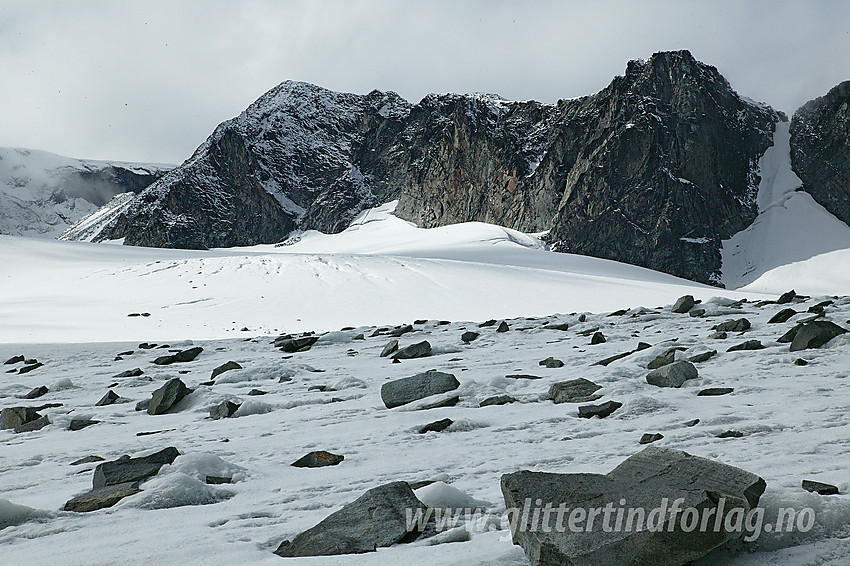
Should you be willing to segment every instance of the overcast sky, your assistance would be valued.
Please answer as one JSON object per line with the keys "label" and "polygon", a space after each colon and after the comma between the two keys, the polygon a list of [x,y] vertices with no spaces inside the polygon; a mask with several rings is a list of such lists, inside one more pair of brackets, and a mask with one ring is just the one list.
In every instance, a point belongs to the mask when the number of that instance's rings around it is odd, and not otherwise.
{"label": "overcast sky", "polygon": [[562,2],[349,0],[335,1],[78,1],[0,0],[0,145],[43,149],[74,157],[180,163],[223,121],[237,114],[263,93],[285,79],[303,80],[336,90],[365,93],[375,88],[395,91],[414,102],[430,92],[493,92],[509,99],[535,99],[547,102],[597,92],[624,71],[627,61],[661,50],[689,49],[698,59],[716,66],[738,92],[791,113],[802,103],[850,77],[850,1],[684,1]]}

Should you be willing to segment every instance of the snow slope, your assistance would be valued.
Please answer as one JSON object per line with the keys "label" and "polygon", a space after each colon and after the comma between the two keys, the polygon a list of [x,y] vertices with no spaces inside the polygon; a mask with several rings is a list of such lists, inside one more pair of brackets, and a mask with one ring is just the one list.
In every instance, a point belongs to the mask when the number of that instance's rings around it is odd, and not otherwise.
{"label": "snow slope", "polygon": [[[766,151],[759,163],[761,179],[757,198],[759,215],[752,225],[723,243],[722,254],[723,260],[722,281],[727,288],[739,288],[754,282],[766,273],[778,267],[803,261],[827,252],[850,249],[850,227],[838,219],[821,206],[807,192],[797,191],[802,183],[791,168],[789,122],[779,122],[776,126],[773,146]],[[836,279],[828,278],[819,282],[823,288],[836,284]],[[846,286],[841,286],[842,292],[850,292]],[[842,265],[849,269],[850,265],[845,261]],[[756,286],[747,288],[760,289]]]}
{"label": "snow slope", "polygon": [[[362,214],[351,228],[336,236],[307,231],[296,244],[285,246],[261,246],[203,251],[155,249],[70,242],[47,242],[0,236],[0,309],[0,342],[77,342],[144,339],[219,338],[233,335],[246,326],[253,334],[335,329],[349,325],[398,323],[420,318],[485,319],[493,317],[546,315],[557,312],[613,310],[636,305],[656,305],[688,292],[707,299],[719,291],[639,267],[589,257],[547,252],[535,237],[479,222],[424,230],[391,216],[392,204]],[[127,317],[132,312],[150,312],[150,317]]]}

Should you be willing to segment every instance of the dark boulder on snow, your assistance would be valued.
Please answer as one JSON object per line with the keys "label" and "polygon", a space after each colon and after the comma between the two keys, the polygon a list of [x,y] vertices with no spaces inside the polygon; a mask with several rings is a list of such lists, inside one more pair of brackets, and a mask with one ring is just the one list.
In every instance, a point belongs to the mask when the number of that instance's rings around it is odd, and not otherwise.
{"label": "dark boulder on snow", "polygon": [[68,501],[65,505],[63,509],[67,511],[83,513],[111,507],[126,497],[142,492],[138,487],[138,482],[129,482],[124,484],[113,485],[92,490],[77,496]]}
{"label": "dark boulder on snow", "polygon": [[676,352],[686,349],[682,347],[673,347],[667,349],[661,354],[657,356],[647,364],[647,369],[653,370],[674,363]]}
{"label": "dark boulder on snow", "polygon": [[398,350],[399,344],[398,339],[392,339],[385,345],[380,354],[380,357],[386,357],[392,354]]}
{"label": "dark boulder on snow", "polygon": [[639,444],[642,445],[650,444],[654,442],[658,441],[664,438],[663,434],[657,433],[644,433],[639,440]]}
{"label": "dark boulder on snow", "polygon": [[115,393],[112,389],[109,389],[105,395],[94,405],[97,406],[105,406],[110,405],[116,403],[120,399],[119,395]]}
{"label": "dark boulder on snow", "polygon": [[692,356],[686,360],[692,363],[701,363],[707,361],[712,358],[717,354],[717,350],[712,350],[704,352]]}
{"label": "dark boulder on snow", "polygon": [[18,374],[23,374],[28,373],[43,366],[44,364],[40,362],[36,361],[32,361],[30,364],[30,360],[26,360],[28,361],[24,362],[29,364],[22,367],[18,370]]}
{"label": "dark boulder on snow", "polygon": [[510,328],[506,321],[501,321],[496,330],[496,332],[501,333],[507,332],[511,329]]}
{"label": "dark boulder on snow", "polygon": [[392,360],[412,359],[430,356],[432,349],[430,343],[426,341],[408,345],[408,346],[395,352],[392,356]]}
{"label": "dark boulder on snow", "polygon": [[602,332],[597,331],[592,335],[590,343],[592,345],[596,345],[604,343],[607,341],[605,337]]}
{"label": "dark boulder on snow", "polygon": [[210,379],[213,380],[219,375],[225,372],[238,369],[243,369],[241,365],[234,361],[229,361],[213,369],[211,374]]}
{"label": "dark boulder on snow", "polygon": [[173,378],[168,381],[160,388],[154,391],[146,409],[149,415],[157,415],[164,414],[192,391],[178,378]]}
{"label": "dark boulder on snow", "polygon": [[414,329],[413,326],[408,324],[409,325],[402,325],[395,328],[388,332],[389,336],[398,338],[408,333],[413,332]]}
{"label": "dark boulder on snow", "polygon": [[339,464],[344,460],[344,456],[335,454],[325,451],[313,451],[300,458],[291,464],[291,466],[296,467],[316,468],[330,466],[335,466]]}
{"label": "dark boulder on snow", "polygon": [[[617,566],[628,565],[683,566],[699,559],[723,544],[741,537],[742,532],[708,529],[657,528],[604,529],[601,520],[590,529],[555,528],[555,513],[542,513],[546,506],[556,509],[563,504],[569,509],[602,509],[610,504],[619,509],[624,498],[630,508],[645,509],[644,525],[653,524],[648,518],[651,510],[669,508],[676,499],[683,499],[681,509],[712,510],[724,522],[732,513],[745,515],[757,505],[766,485],[760,477],[737,468],[675,450],[651,445],[627,459],[606,475],[581,473],[563,474],[523,471],[502,475],[501,486],[507,508],[517,515],[510,523],[513,543],[521,546],[533,566]],[[676,515],[674,526],[678,527],[685,514]],[[665,526],[666,515],[656,524]]]}
{"label": "dark boulder on snow", "polygon": [[4,365],[9,365],[16,364],[22,362],[26,359],[24,355],[17,355],[7,359],[4,363]]}
{"label": "dark boulder on snow", "polygon": [[481,408],[489,406],[496,406],[508,404],[516,402],[516,399],[508,395],[498,395],[487,398],[480,402],[479,407]]}
{"label": "dark boulder on snow", "polygon": [[384,383],[381,388],[381,396],[386,408],[395,408],[430,396],[448,392],[456,389],[461,385],[454,375],[434,370],[431,370],[412,376]]}
{"label": "dark boulder on snow", "polygon": [[279,341],[281,342],[275,341],[275,346],[280,348],[281,351],[288,353],[294,353],[307,351],[311,349],[314,344],[318,341],[320,336],[305,336],[297,338],[290,338]]}
{"label": "dark boulder on snow", "polygon": [[418,434],[424,434],[430,432],[441,432],[449,427],[453,424],[452,420],[448,418],[438,420],[427,424],[418,429]]}
{"label": "dark boulder on snow", "polygon": [[595,393],[602,387],[584,378],[578,378],[573,380],[555,383],[551,385],[547,397],[557,404],[564,403],[571,403],[590,402],[600,398],[602,395]]}
{"label": "dark boulder on snow", "polygon": [[790,308],[786,308],[779,311],[768,320],[768,324],[783,323],[785,322],[798,313],[795,310]]}
{"label": "dark boulder on snow", "polygon": [[291,557],[324,556],[372,552],[379,548],[412,541],[420,536],[420,531],[408,524],[407,515],[416,511],[425,512],[427,508],[415,495],[407,482],[394,482],[368,490],[358,499],[332,514],[313,527],[295,537],[292,541],[286,540],[274,551],[278,556]]}
{"label": "dark boulder on snow", "polygon": [[561,360],[553,357],[549,357],[537,363],[540,365],[550,369],[560,368],[564,366],[564,362]]}
{"label": "dark boulder on snow", "polygon": [[468,331],[461,334],[461,340],[467,344],[472,342],[477,339],[480,335],[478,332]]}
{"label": "dark boulder on snow", "polygon": [[75,417],[70,421],[68,429],[71,431],[78,431],[93,425],[100,423],[101,421],[91,419],[82,417]]}
{"label": "dark boulder on snow", "polygon": [[745,318],[741,318],[736,320],[728,320],[713,327],[714,330],[718,332],[743,332],[750,329],[751,325],[750,321]]}
{"label": "dark boulder on snow", "polygon": [[647,383],[661,387],[672,387],[677,388],[682,386],[684,382],[698,377],[698,370],[693,364],[687,361],[679,361],[667,365],[650,372],[646,377]]}
{"label": "dark boulder on snow", "polygon": [[802,323],[796,324],[778,339],[777,338],[777,342],[782,343],[791,343],[794,339],[799,330],[803,327]]}
{"label": "dark boulder on snow", "polygon": [[173,463],[180,453],[172,446],[146,456],[133,458],[124,456],[116,460],[102,463],[95,468],[92,483],[93,489],[98,489],[103,487],[143,481],[157,474],[162,466]]}
{"label": "dark boulder on snow", "polygon": [[137,377],[143,375],[144,372],[139,368],[135,368],[133,369],[124,371],[117,374],[112,377],[116,378],[120,378]]}
{"label": "dark boulder on snow", "polygon": [[204,350],[200,347],[194,347],[189,349],[180,351],[173,354],[156,358],[152,363],[159,365],[169,365],[175,363],[183,363],[192,361]]}
{"label": "dark boulder on snow", "polygon": [[790,351],[798,351],[806,349],[819,348],[834,338],[849,331],[829,321],[813,321],[801,326],[795,334],[790,347]]}
{"label": "dark boulder on snow", "polygon": [[609,416],[623,405],[622,403],[615,401],[609,401],[599,404],[592,404],[579,406],[578,411],[578,416],[582,418],[590,418],[597,416],[600,418],[605,418]]}
{"label": "dark boulder on snow", "polygon": [[839,494],[839,490],[837,486],[811,480],[802,480],[801,486],[804,490],[821,495],[835,495]]}
{"label": "dark boulder on snow", "polygon": [[696,305],[696,301],[692,295],[686,295],[681,297],[676,301],[671,310],[674,313],[682,314],[687,313]]}
{"label": "dark boulder on snow", "polygon": [[47,387],[42,385],[33,389],[29,392],[20,398],[29,400],[38,398],[45,395],[50,391]]}
{"label": "dark boulder on snow", "polygon": [[707,388],[699,391],[697,396],[721,396],[726,395],[732,393],[735,389],[728,387],[715,387],[713,388]]}
{"label": "dark boulder on snow", "polygon": [[791,290],[784,293],[776,300],[777,304],[787,304],[792,302],[795,298],[797,296],[795,290]]}
{"label": "dark boulder on snow", "polygon": [[28,432],[40,429],[50,424],[48,417],[40,415],[36,408],[26,407],[9,407],[0,411],[0,430],[13,430],[16,432]]}
{"label": "dark boulder on snow", "polygon": [[760,340],[749,340],[733,346],[727,349],[727,352],[742,351],[748,351],[764,349],[765,347]]}
{"label": "dark boulder on snow", "polygon": [[225,400],[210,409],[210,419],[217,420],[231,417],[234,415],[241,405],[229,400]]}

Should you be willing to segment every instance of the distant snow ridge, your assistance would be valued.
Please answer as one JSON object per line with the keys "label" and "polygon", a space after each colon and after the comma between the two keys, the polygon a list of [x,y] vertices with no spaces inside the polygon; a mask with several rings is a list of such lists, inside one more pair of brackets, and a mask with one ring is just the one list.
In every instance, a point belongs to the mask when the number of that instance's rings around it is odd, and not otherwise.
{"label": "distant snow ridge", "polygon": [[138,193],[173,167],[168,165],[96,161],[68,158],[46,152],[21,148],[0,148],[0,234],[48,238],[55,238],[77,222],[91,214],[119,193]]}

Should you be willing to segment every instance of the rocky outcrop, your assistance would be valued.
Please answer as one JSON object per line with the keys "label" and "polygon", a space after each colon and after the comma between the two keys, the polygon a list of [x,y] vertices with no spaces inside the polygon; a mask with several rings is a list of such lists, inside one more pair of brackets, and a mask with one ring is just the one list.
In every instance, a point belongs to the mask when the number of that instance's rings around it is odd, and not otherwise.
{"label": "rocky outcrop", "polygon": [[506,101],[495,95],[429,95],[413,106],[393,93],[343,94],[302,83],[286,82],[261,97],[241,115],[219,126],[191,158],[133,200],[124,211],[104,223],[95,239],[125,238],[125,244],[166,247],[201,248],[280,242],[300,228],[339,232],[363,209],[398,198],[396,214],[425,228],[467,221],[490,222],[529,232],[548,231],[553,249],[628,262],[704,282],[719,282],[720,241],[747,227],[756,216],[757,161],[772,142],[774,124],[785,117],[766,106],[739,97],[715,68],[698,62],[686,51],[654,54],[648,61],[630,61],[625,73],[598,94],[551,104]]}
{"label": "rocky outcrop", "polygon": [[790,123],[792,168],[803,183],[803,189],[812,195],[815,200],[835,216],[846,223],[850,223],[850,81],[845,81],[833,88],[824,96],[810,101],[797,110]]}

